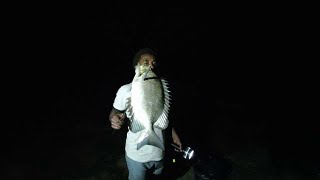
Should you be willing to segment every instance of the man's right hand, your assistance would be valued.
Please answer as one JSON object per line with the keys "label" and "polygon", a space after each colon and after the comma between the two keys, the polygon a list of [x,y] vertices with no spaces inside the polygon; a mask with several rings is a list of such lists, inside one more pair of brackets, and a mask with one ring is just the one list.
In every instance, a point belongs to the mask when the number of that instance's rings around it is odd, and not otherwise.
{"label": "man's right hand", "polygon": [[112,128],[117,130],[121,128],[124,123],[125,115],[124,113],[119,113],[121,114],[115,114],[110,118],[111,126]]}

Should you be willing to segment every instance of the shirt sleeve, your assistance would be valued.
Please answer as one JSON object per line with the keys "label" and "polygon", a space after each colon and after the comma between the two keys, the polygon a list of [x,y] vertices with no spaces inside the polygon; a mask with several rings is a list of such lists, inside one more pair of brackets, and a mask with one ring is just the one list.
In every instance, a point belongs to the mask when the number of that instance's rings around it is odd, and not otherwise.
{"label": "shirt sleeve", "polygon": [[126,103],[128,99],[130,96],[131,85],[129,84],[125,85],[124,85],[120,87],[116,94],[116,97],[114,101],[113,106],[114,108],[120,111],[125,111],[127,107],[126,108]]}

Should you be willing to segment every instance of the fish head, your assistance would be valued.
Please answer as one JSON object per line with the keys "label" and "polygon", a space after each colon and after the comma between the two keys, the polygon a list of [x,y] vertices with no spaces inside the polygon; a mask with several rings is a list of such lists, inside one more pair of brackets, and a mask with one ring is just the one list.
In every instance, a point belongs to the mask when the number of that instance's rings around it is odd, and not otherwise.
{"label": "fish head", "polygon": [[139,65],[140,64],[136,65],[135,72],[135,76],[137,77],[141,77],[143,74],[144,78],[150,77],[148,78],[152,77],[153,77],[153,78],[158,76],[156,72],[155,74],[154,67],[155,66],[145,64]]}

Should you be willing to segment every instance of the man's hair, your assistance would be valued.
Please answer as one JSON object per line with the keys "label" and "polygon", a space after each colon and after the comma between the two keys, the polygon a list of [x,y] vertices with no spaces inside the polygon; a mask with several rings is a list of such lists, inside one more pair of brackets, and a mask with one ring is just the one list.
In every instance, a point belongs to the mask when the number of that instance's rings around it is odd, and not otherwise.
{"label": "man's hair", "polygon": [[146,54],[150,54],[151,55],[156,59],[156,52],[149,48],[144,48],[140,49],[134,56],[133,61],[133,65],[134,69],[135,67],[139,61],[141,56]]}

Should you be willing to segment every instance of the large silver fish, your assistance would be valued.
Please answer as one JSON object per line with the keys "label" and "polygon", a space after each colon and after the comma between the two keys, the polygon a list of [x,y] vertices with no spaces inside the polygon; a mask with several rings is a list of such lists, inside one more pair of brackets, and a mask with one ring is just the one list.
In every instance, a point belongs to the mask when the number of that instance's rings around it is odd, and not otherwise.
{"label": "large silver fish", "polygon": [[168,118],[170,103],[170,92],[168,89],[168,84],[166,80],[158,77],[152,70],[149,66],[147,72],[141,73],[138,65],[135,71],[135,75],[132,82],[131,95],[128,102],[128,108],[127,113],[130,120],[130,130],[135,133],[141,131],[143,131],[142,135],[139,137],[138,142],[137,149],[139,149],[145,145],[151,145],[159,148],[164,150],[164,146],[160,139],[154,131],[154,128],[158,128],[162,130],[166,129],[169,121]]}

